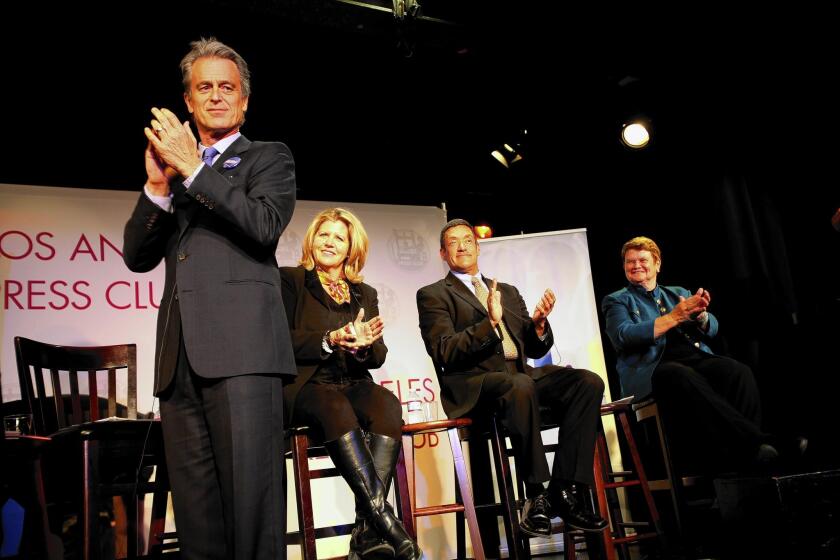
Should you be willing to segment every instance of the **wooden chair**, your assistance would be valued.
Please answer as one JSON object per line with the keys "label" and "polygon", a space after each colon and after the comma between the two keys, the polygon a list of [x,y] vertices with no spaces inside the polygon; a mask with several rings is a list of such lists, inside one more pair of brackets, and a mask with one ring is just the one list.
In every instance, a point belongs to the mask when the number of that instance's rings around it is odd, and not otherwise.
{"label": "wooden chair", "polygon": [[[168,487],[160,422],[151,419],[137,420],[136,348],[134,344],[94,347],[73,347],[52,345],[15,336],[15,347],[22,398],[33,415],[36,434],[50,436],[52,440],[46,468],[51,460],[61,466],[53,471],[63,476],[63,481],[54,485],[60,489],[66,480],[75,489],[69,498],[81,513],[80,556],[86,559],[98,558],[100,554],[100,512],[106,500],[121,497],[126,507],[127,529],[127,558],[137,558],[144,540],[137,513],[142,512],[144,494],[154,493],[153,513],[147,542],[151,552],[160,552]],[[107,399],[100,399],[98,380],[104,376]],[[118,404],[117,387],[125,387],[125,405]],[[80,392],[80,379],[88,385],[87,396]],[[154,467],[154,481],[148,480]]]}
{"label": "wooden chair", "polygon": [[[471,426],[472,422],[469,418],[434,420],[425,422],[403,425],[403,440],[396,475],[401,517],[406,530],[412,537],[416,538],[416,526],[415,521],[416,517],[456,513],[463,514],[466,518],[472,544],[475,560],[484,560],[485,556],[470,485],[461,446],[459,430]],[[414,447],[413,442],[414,435],[426,434],[446,431],[452,453],[457,486],[456,503],[428,506],[418,508],[416,504]],[[464,558],[465,554],[461,551],[459,546],[458,558]]]}
{"label": "wooden chair", "polygon": [[336,468],[330,468],[314,470],[309,469],[309,459],[329,456],[326,450],[322,445],[312,443],[309,434],[309,428],[305,426],[291,428],[286,432],[291,443],[289,453],[292,459],[293,474],[296,487],[296,499],[298,522],[298,532],[287,532],[287,543],[301,545],[301,557],[305,560],[317,560],[316,539],[350,534],[355,523],[319,528],[315,528],[312,501],[311,480],[329,477],[342,476]]}

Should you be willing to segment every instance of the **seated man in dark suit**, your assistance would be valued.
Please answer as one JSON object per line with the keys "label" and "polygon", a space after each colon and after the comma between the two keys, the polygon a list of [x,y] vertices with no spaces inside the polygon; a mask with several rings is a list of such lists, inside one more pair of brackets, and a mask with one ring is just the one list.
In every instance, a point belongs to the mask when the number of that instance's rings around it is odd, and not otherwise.
{"label": "seated man in dark suit", "polygon": [[[483,278],[478,269],[479,245],[471,225],[464,220],[451,220],[440,232],[440,255],[452,270],[445,278],[418,291],[417,298],[421,333],[439,377],[443,409],[450,418],[497,412],[512,437],[517,455],[519,474],[525,479],[527,498],[520,527],[525,534],[538,537],[551,535],[551,517],[560,516],[568,525],[587,531],[601,531],[607,526],[605,520],[585,510],[578,493],[593,483],[593,455],[604,383],[597,375],[589,371],[550,365],[531,369],[525,357],[540,358],[553,346],[553,336],[547,318],[555,302],[555,295],[547,289],[531,317],[516,287]],[[549,470],[541,438],[539,404],[548,405],[560,427],[559,437],[560,449],[555,455],[553,473]]]}
{"label": "seated man in dark suit", "polygon": [[617,366],[623,396],[635,395],[639,399],[654,395],[680,458],[701,470],[718,471],[768,465],[779,458],[779,454],[798,455],[804,451],[807,441],[801,438],[782,440],[770,436],[761,430],[761,406],[759,393],[751,368],[733,359],[715,355],[707,344],[718,332],[718,320],[707,310],[711,300],[708,290],[700,288],[693,294],[681,287],[659,285],[657,279],[661,264],[661,253],[655,242],[647,237],[635,237],[623,245],[622,256],[628,286],[605,297],[602,304],[608,335],[618,355]]}

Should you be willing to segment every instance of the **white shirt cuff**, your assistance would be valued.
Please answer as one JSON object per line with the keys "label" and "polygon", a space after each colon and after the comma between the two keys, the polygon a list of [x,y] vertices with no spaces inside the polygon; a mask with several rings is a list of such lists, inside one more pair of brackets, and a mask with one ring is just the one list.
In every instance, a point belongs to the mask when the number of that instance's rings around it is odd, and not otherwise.
{"label": "white shirt cuff", "polygon": [[147,186],[144,185],[144,192],[147,198],[163,210],[169,213],[172,213],[172,194],[164,196],[155,195],[151,194]]}
{"label": "white shirt cuff", "polygon": [[193,172],[190,176],[186,178],[183,182],[184,187],[188,189],[198,174],[204,167],[206,165],[203,161]]}

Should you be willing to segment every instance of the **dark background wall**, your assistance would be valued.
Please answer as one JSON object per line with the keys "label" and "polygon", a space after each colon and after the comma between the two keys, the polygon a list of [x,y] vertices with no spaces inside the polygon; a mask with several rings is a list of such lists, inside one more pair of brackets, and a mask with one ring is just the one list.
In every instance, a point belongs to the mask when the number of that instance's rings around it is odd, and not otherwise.
{"label": "dark background wall", "polygon": [[[253,92],[244,133],[253,138],[287,141],[296,156],[300,199],[438,205],[445,202],[450,216],[491,223],[498,235],[587,227],[597,299],[625,284],[618,253],[623,241],[641,233],[655,238],[664,250],[662,282],[709,289],[723,329],[717,349],[753,365],[765,396],[769,427],[810,435],[818,465],[834,464],[838,456],[827,411],[839,385],[837,367],[840,237],[828,221],[840,202],[834,170],[837,125],[836,42],[824,14],[717,11],[620,12],[605,6],[583,13],[515,1],[422,1],[426,18],[400,30],[389,13],[331,0],[166,2],[106,6],[32,4],[9,8],[2,40],[4,128],[0,182],[139,191],[144,180],[142,157],[150,106],[167,106],[185,117],[178,64],[192,39],[213,34],[238,50],[251,63]],[[647,150],[631,153],[616,140],[622,117],[642,109],[653,119],[654,139]],[[525,160],[507,170],[489,157],[490,150],[522,129],[528,129]],[[642,40],[637,48],[624,42],[627,34]]]}

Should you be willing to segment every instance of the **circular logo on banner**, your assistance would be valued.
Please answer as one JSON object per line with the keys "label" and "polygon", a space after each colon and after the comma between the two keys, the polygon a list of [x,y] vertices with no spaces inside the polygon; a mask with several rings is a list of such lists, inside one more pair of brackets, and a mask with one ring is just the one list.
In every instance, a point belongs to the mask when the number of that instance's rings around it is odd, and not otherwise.
{"label": "circular logo on banner", "polygon": [[429,252],[424,238],[412,230],[404,229],[406,230],[395,229],[388,245],[390,254],[392,259],[395,264],[402,268],[412,270],[419,269],[425,266],[429,259]]}
{"label": "circular logo on banner", "polygon": [[297,232],[287,229],[281,236],[275,254],[279,266],[296,266],[301,256],[301,237]]}

